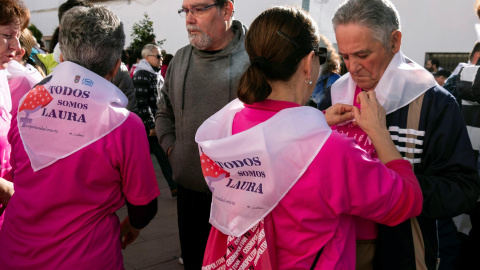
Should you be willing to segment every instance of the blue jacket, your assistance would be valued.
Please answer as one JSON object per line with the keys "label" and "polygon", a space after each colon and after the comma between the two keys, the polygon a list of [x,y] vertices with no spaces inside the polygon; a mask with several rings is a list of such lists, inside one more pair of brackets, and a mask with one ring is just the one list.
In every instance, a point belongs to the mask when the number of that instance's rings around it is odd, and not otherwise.
{"label": "blue jacket", "polygon": [[316,85],[311,96],[311,99],[316,103],[317,107],[318,109],[318,107],[324,98],[325,94],[325,89],[329,87],[337,80],[341,77],[339,74],[333,73],[329,73],[327,74],[321,75],[317,81]]}

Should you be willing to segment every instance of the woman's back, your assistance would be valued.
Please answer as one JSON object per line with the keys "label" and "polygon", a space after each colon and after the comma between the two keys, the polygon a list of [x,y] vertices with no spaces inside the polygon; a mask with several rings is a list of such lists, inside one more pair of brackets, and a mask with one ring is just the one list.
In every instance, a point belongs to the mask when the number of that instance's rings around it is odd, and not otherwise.
{"label": "woman's back", "polygon": [[[195,139],[199,145],[204,176],[213,194],[210,221],[213,226],[208,242],[203,264],[206,269],[312,269],[355,269],[355,226],[352,217],[357,216],[388,225],[394,225],[421,212],[422,194],[410,163],[402,158],[392,141],[385,124],[385,112],[372,92],[358,95],[362,111],[348,105],[336,104],[323,113],[313,108],[304,106],[312,93],[322,64],[325,60],[325,49],[319,46],[317,26],[309,14],[300,9],[292,7],[274,7],[261,13],[251,25],[247,34],[245,45],[251,64],[241,78],[237,90],[239,101],[233,101],[204,122],[197,132]],[[377,150],[379,159],[372,159],[369,154],[356,145],[354,140],[331,130],[330,126],[354,119],[369,137]]]}
{"label": "woman's back", "polygon": [[[316,156],[298,180],[265,218],[265,235],[270,256],[275,269],[309,269],[313,263],[318,252],[323,248],[322,254],[317,264],[320,269],[355,269],[355,229],[352,217],[355,215],[389,225],[395,225],[408,218],[419,214],[421,209],[421,201],[414,199],[422,196],[420,190],[412,185],[412,181],[416,181],[408,162],[402,160],[392,161],[385,166],[379,160],[372,160],[368,154],[355,144],[354,140],[336,132],[332,132]],[[267,100],[246,107],[236,114],[232,126],[232,136],[260,124],[265,125],[278,111],[299,106],[291,102]],[[213,227],[208,243],[217,249],[222,244],[214,239],[223,233]],[[260,137],[257,143],[260,145],[273,139],[268,137]],[[281,185],[288,179],[278,178],[274,183]],[[395,169],[408,179],[404,181],[401,176],[387,167]],[[208,262],[210,256],[207,251],[205,260]],[[252,237],[250,241],[258,241],[258,238]],[[306,111],[315,109],[303,107]],[[203,151],[209,151],[206,146]],[[264,196],[270,195],[264,192]],[[248,241],[244,245],[248,247]]]}
{"label": "woman's back", "polygon": [[[140,157],[149,158],[148,147],[141,120],[135,114],[130,114],[123,124],[104,137],[65,158],[59,160],[50,166],[34,172],[17,128],[17,119],[15,112],[9,138],[15,150],[12,154],[12,163],[16,193],[9,202],[3,229],[0,234],[0,245],[10,247],[0,252],[0,261],[5,269],[76,269],[81,261],[84,269],[123,269],[123,263],[120,246],[120,224],[115,212],[125,204],[125,199],[135,204],[147,204],[146,199],[151,200],[158,188],[150,185],[154,172],[152,167],[132,162]],[[56,143],[51,142],[53,148]]]}

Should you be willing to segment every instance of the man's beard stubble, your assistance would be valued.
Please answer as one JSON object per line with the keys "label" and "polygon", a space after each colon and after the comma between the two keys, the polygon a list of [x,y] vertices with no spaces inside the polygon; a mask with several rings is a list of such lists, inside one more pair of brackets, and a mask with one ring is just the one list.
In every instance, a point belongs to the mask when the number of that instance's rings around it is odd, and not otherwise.
{"label": "man's beard stubble", "polygon": [[200,50],[204,50],[209,47],[212,43],[212,38],[206,34],[203,30],[198,27],[194,25],[187,25],[187,31],[194,30],[198,31],[201,33],[199,34],[190,34],[190,31],[188,34],[189,41],[192,46]]}

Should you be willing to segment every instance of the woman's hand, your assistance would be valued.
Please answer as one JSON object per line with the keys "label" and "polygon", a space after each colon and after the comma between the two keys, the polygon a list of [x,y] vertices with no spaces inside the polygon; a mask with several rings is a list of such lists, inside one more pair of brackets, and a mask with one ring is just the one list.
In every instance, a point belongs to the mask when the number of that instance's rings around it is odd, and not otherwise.
{"label": "woman's hand", "polygon": [[325,111],[325,117],[329,126],[336,125],[343,122],[354,119],[353,108],[353,106],[351,105],[342,104],[338,103],[339,104],[335,104],[329,108]]}
{"label": "woman's hand", "polygon": [[385,109],[381,106],[376,98],[376,95],[374,91],[370,91],[366,92],[362,92],[357,95],[357,101],[361,106],[361,112],[356,106],[353,110],[354,115],[355,119],[355,124],[357,125],[370,136],[373,133],[387,130],[386,123],[386,113]]}
{"label": "woman's hand", "polygon": [[14,193],[14,187],[13,183],[9,181],[2,178],[0,178],[0,201],[1,205],[0,210],[0,215],[3,214],[4,211],[7,206],[10,199]]}
{"label": "woman's hand", "polygon": [[353,112],[355,117],[355,124],[359,126],[370,138],[374,146],[380,161],[385,164],[396,159],[402,159],[401,155],[398,151],[392,140],[386,125],[386,110],[381,106],[376,98],[376,95],[374,91],[370,91],[366,92],[362,92],[357,95],[357,101],[361,106],[361,110],[354,106]]}
{"label": "woman's hand", "polygon": [[126,246],[134,242],[137,238],[139,236],[140,230],[132,227],[129,220],[129,216],[125,216],[127,217],[122,221],[121,226],[120,236],[121,240],[121,248],[125,250]]}

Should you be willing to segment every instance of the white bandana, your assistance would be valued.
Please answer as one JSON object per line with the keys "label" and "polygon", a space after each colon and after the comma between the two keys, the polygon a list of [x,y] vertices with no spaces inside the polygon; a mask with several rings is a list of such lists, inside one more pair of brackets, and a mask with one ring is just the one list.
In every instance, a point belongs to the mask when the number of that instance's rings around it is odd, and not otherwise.
{"label": "white bandana", "polygon": [[7,74],[5,70],[0,70],[0,109],[4,110],[6,112],[10,112],[12,108],[12,104],[11,99],[10,90],[7,78]]}
{"label": "white bandana", "polygon": [[[377,85],[375,89],[376,96],[379,102],[384,108],[387,114],[389,114],[407,105],[428,90],[437,84],[432,74],[416,63],[405,57],[400,50],[392,59]],[[347,73],[334,83],[331,88],[331,94],[332,104],[340,103],[353,105],[353,101],[357,84],[354,82],[349,73]]]}
{"label": "white bandana", "polygon": [[125,121],[129,113],[125,108],[128,101],[126,97],[118,88],[102,77],[72,62],[63,62],[56,67],[50,80],[43,85],[38,85],[27,93],[20,101],[17,118],[19,132],[26,151],[29,157],[34,171],[47,167],[62,158],[66,157],[105,136]]}
{"label": "white bandana", "polygon": [[213,194],[210,223],[224,234],[238,237],[259,223],[266,215],[270,213],[303,174],[316,156],[332,132],[321,112],[311,107],[296,107],[282,110],[266,121],[240,133],[232,135],[232,125],[235,114],[245,106],[237,98],[203,123],[198,130],[195,139],[199,146],[203,171],[206,180]]}
{"label": "white bandana", "polygon": [[42,75],[40,74],[38,70],[29,64],[26,64],[26,66],[21,65],[21,64],[14,60],[13,60],[8,63],[8,65],[6,71],[7,75],[7,79],[9,80],[16,77],[26,77],[30,83],[30,87],[32,87],[43,79]]}

